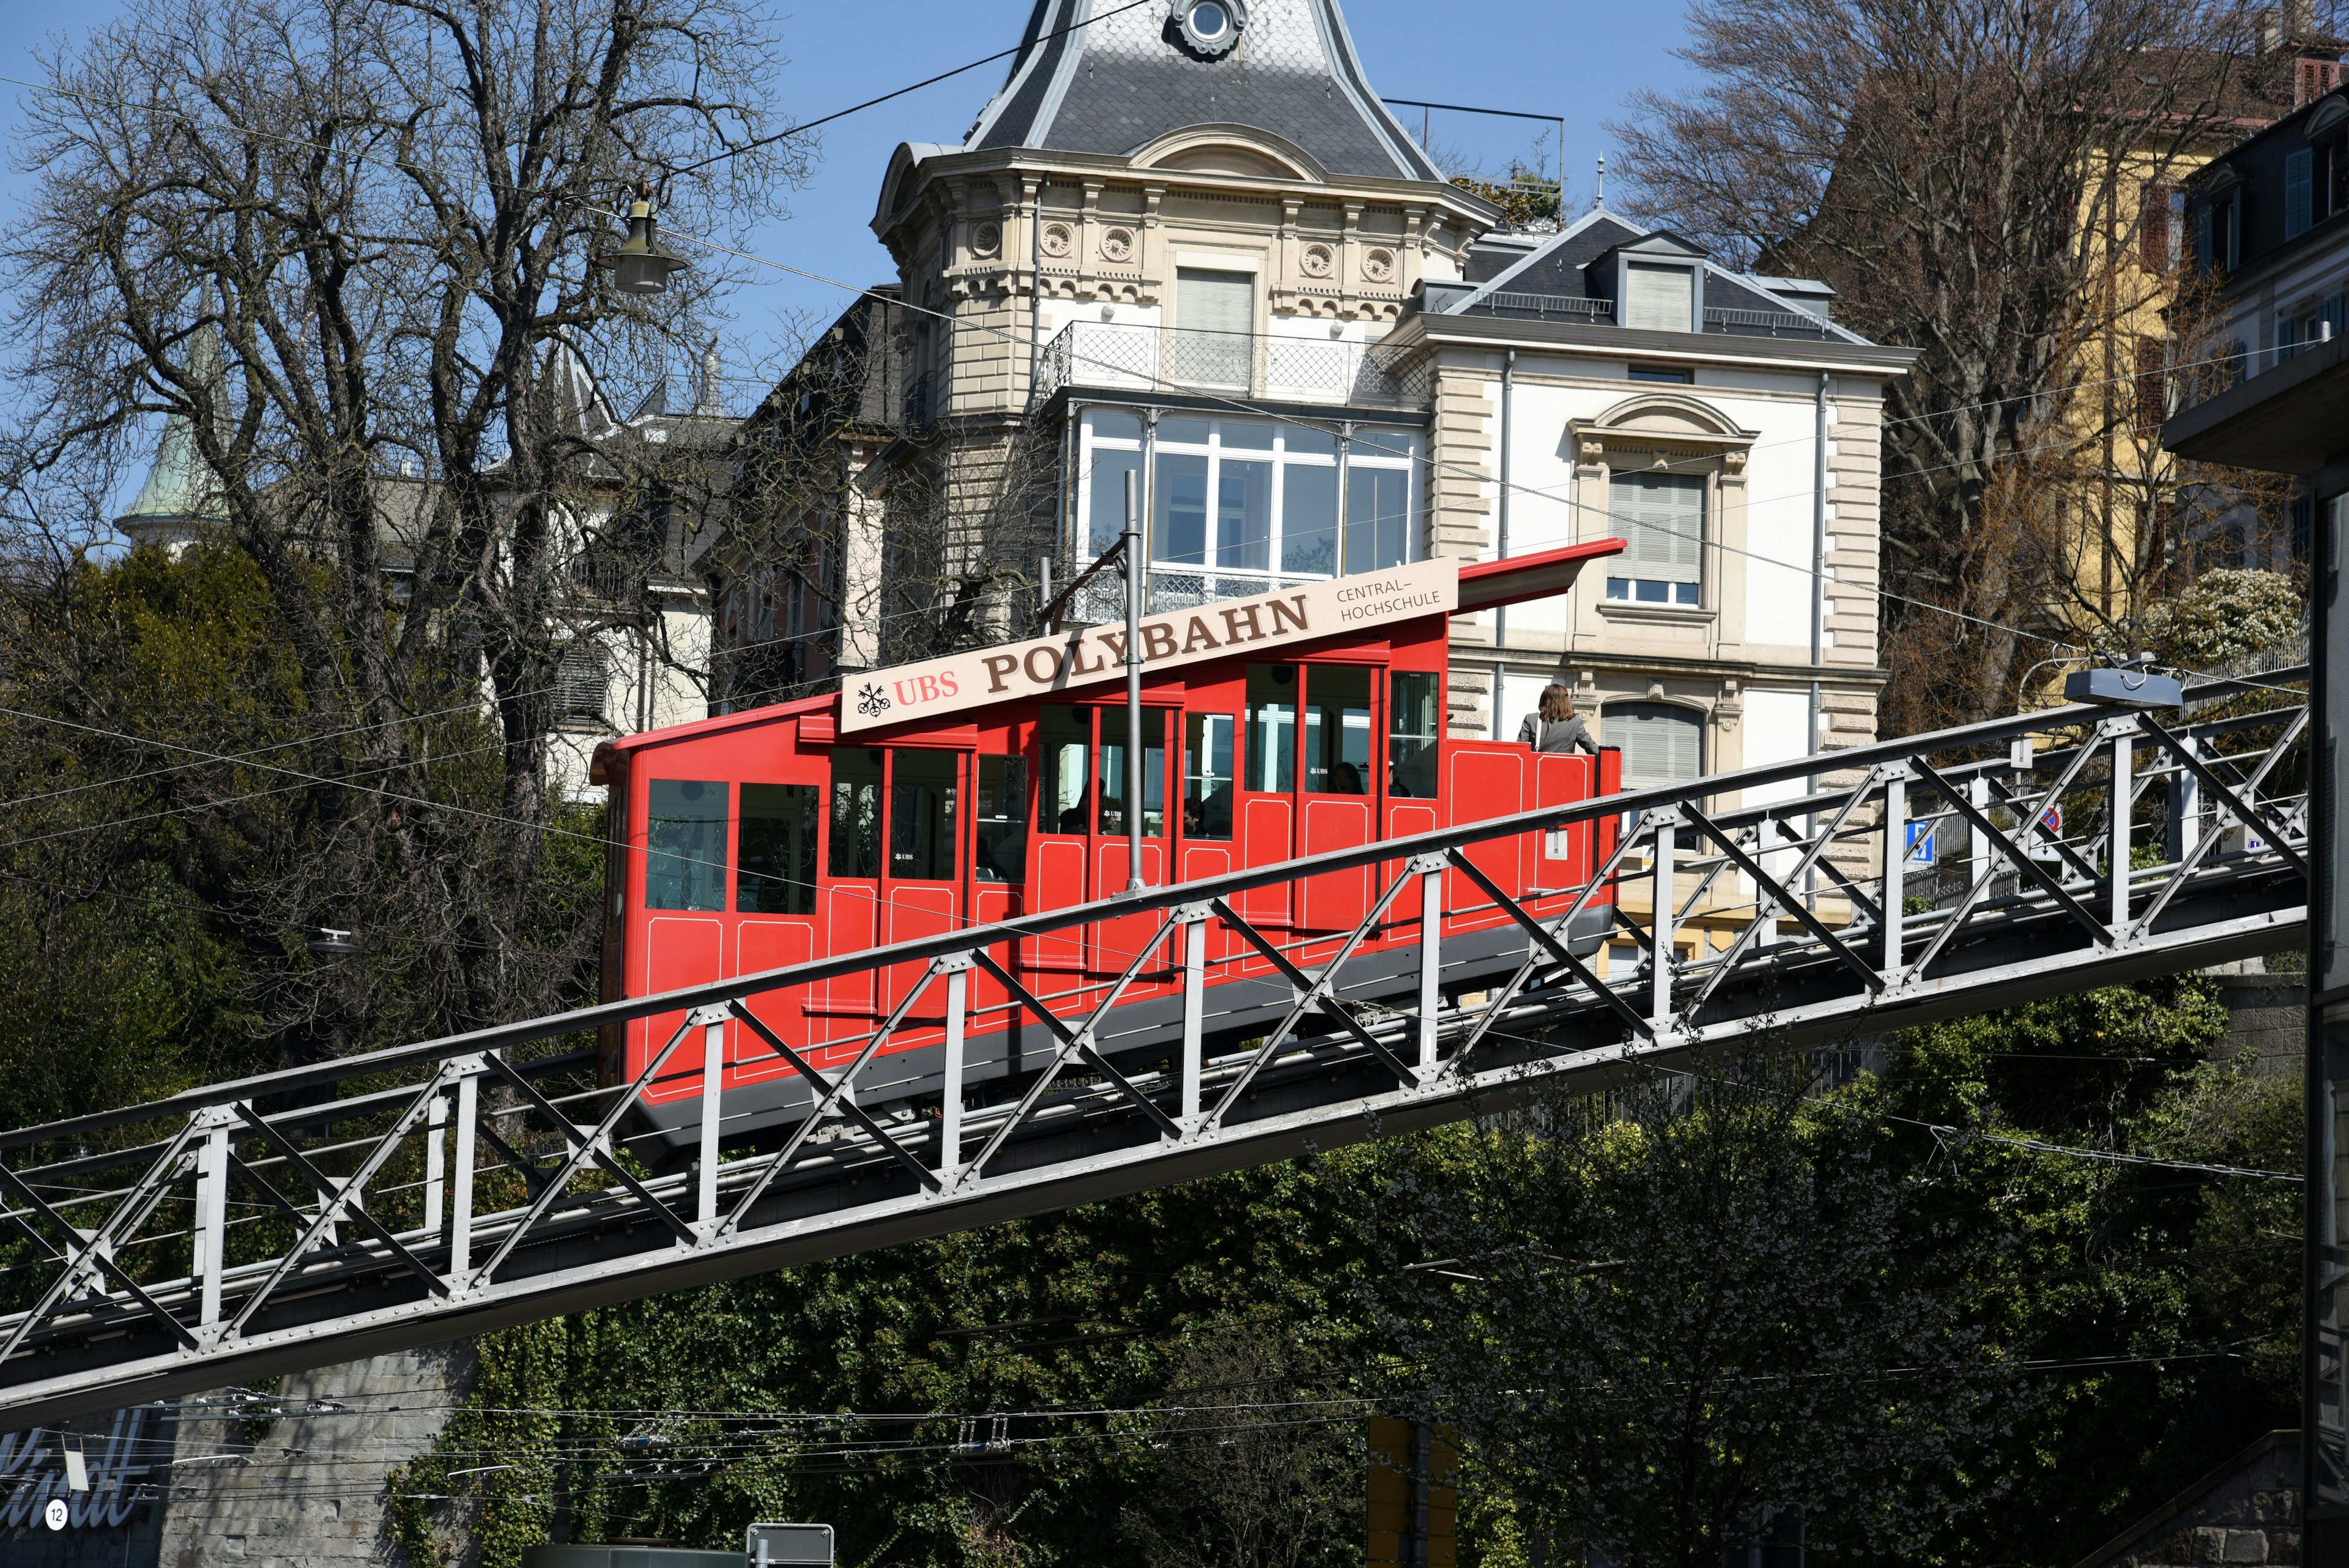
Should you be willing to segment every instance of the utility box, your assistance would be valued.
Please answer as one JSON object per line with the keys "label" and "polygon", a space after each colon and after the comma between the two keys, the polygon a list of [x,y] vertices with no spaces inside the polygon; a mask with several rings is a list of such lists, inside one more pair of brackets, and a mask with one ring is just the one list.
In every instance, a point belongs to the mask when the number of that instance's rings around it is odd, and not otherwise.
{"label": "utility box", "polygon": [[2130,709],[2174,709],[2183,704],[2182,691],[2178,680],[2136,670],[2100,668],[2075,671],[2066,677],[2064,691],[2065,701]]}
{"label": "utility box", "polygon": [[833,1529],[829,1524],[773,1522],[750,1524],[746,1532],[746,1559],[750,1568],[831,1568],[834,1562]]}
{"label": "utility box", "polygon": [[527,1547],[522,1554],[522,1568],[744,1568],[745,1557],[732,1551],[622,1544],[566,1544]]}

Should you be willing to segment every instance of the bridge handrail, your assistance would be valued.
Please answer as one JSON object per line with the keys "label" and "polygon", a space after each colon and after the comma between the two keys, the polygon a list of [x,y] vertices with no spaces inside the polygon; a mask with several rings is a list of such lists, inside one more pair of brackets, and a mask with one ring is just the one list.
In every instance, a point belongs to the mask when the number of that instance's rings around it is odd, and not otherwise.
{"label": "bridge handrail", "polygon": [[[1613,815],[1635,814],[1828,773],[1847,774],[1918,754],[1992,744],[2114,717],[2113,709],[2080,703],[1910,736],[1497,818],[1485,819],[1050,910],[636,998],[613,1002],[188,1090],[151,1102],[0,1132],[0,1150],[88,1135],[146,1120],[171,1117],[259,1096],[320,1087],[368,1074],[425,1064],[480,1052],[496,1051],[667,1012],[724,1003],[789,985],[803,985],[864,971],[885,950],[890,963],[922,961],[1111,919],[1209,901],[1319,875],[1397,861]],[[2205,685],[2250,690],[2248,683],[2305,677],[2306,665],[2290,670]],[[1723,816],[1724,825],[1787,812],[1791,802],[1775,802]]]}

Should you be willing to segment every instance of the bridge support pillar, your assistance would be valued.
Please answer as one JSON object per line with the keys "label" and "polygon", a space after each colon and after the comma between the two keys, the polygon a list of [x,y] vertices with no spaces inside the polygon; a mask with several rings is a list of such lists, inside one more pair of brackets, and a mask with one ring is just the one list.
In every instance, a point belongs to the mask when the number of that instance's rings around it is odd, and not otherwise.
{"label": "bridge support pillar", "polygon": [[193,1272],[200,1282],[199,1324],[215,1325],[221,1319],[222,1278],[225,1266],[225,1234],[230,1147],[229,1116],[216,1112],[196,1156],[195,1233]]}
{"label": "bridge support pillar", "polygon": [[1202,1111],[1203,1035],[1206,929],[1213,910],[1206,905],[1192,905],[1180,908],[1174,918],[1184,929],[1182,1021],[1178,1116],[1186,1132],[1197,1130]]}
{"label": "bridge support pillar", "polygon": [[947,1018],[942,1072],[937,1171],[942,1182],[950,1183],[960,1168],[968,1006],[968,982],[970,961],[967,955],[958,955],[941,961],[947,982]]}
{"label": "bridge support pillar", "polygon": [[1423,1081],[1437,1066],[1441,994],[1443,888],[1446,860],[1442,855],[1416,858],[1410,867],[1421,876],[1421,941],[1417,1002],[1417,1064]]}
{"label": "bridge support pillar", "polygon": [[1676,886],[1677,818],[1668,813],[1653,812],[1648,815],[1652,833],[1652,948],[1651,967],[1649,1020],[1660,1033],[1671,1021],[1674,944],[1678,916]]}
{"label": "bridge support pillar", "polygon": [[1883,861],[1882,893],[1883,915],[1879,967],[1887,988],[1899,983],[1904,961],[1903,950],[1905,878],[1908,857],[1906,778],[1897,775],[1888,780],[1885,786],[1884,824],[1881,838]]}
{"label": "bridge support pillar", "polygon": [[463,1290],[471,1274],[470,1248],[472,1221],[480,1064],[476,1061],[458,1067],[450,1211],[448,1277],[453,1289]]}
{"label": "bridge support pillar", "polygon": [[2116,943],[2126,939],[2131,913],[2131,857],[2134,794],[2133,757],[2137,731],[2131,722],[2115,726],[2111,763],[2111,796],[2107,846],[2109,893],[2108,924]]}
{"label": "bridge support pillar", "polygon": [[723,1060],[728,1012],[722,1005],[697,1009],[692,1021],[703,1029],[703,1059],[699,1101],[700,1120],[698,1156],[697,1222],[705,1233],[713,1231],[720,1220],[718,1199]]}

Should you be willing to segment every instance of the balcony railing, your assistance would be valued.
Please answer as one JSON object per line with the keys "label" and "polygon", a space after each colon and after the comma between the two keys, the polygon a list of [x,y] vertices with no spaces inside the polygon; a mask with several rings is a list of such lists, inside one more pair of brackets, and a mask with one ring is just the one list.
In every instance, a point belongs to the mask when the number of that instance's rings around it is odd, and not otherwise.
{"label": "balcony railing", "polygon": [[1068,326],[1046,346],[1040,359],[1035,397],[1040,402],[1072,387],[1144,392],[1222,394],[1229,397],[1392,410],[1420,410],[1428,404],[1431,382],[1424,366],[1400,367],[1374,346],[1249,334],[1166,329],[1135,325],[1078,322]]}
{"label": "balcony railing", "polygon": [[1483,302],[1495,313],[1508,315],[1529,315],[1538,318],[1552,318],[1584,324],[1612,323],[1614,303],[1608,298],[1496,290]]}
{"label": "balcony railing", "polygon": [[[1213,602],[1268,594],[1328,580],[1326,576],[1283,574],[1260,571],[1151,564],[1144,580],[1143,614],[1154,615],[1191,608]],[[1112,568],[1084,583],[1071,597],[1062,614],[1063,624],[1103,625],[1119,623],[1124,616],[1124,579]]]}
{"label": "balcony railing", "polygon": [[1783,312],[1709,306],[1704,312],[1705,331],[1746,336],[1758,335],[1815,338],[1824,338],[1830,335],[1829,324],[1819,318],[1801,312]]}

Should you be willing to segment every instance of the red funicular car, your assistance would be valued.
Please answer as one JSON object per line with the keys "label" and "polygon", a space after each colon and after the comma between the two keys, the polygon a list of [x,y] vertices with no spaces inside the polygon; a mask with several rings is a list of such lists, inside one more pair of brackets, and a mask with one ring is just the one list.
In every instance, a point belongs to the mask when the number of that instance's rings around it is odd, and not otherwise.
{"label": "red funicular car", "polygon": [[[1143,618],[1143,799],[1128,801],[1123,627],[1096,627],[848,678],[844,691],[626,737],[599,747],[593,777],[609,789],[611,825],[601,981],[605,1000],[640,996],[1112,898],[1129,883],[1129,810],[1141,812],[1144,880],[1153,888],[1588,798],[1620,786],[1618,754],[1537,756],[1523,745],[1446,734],[1448,618],[1564,591],[1584,562],[1624,547],[1613,539],[1496,562],[1433,561]],[[914,962],[763,992],[749,1004],[763,1023],[820,1069],[846,1062],[924,971]],[[1158,931],[1163,910],[1103,918],[999,945],[993,955],[1058,1012],[1086,1012]],[[1301,966],[1324,959],[1358,926],[1401,863],[1382,863],[1240,894],[1235,909]],[[1612,821],[1484,842],[1471,856],[1510,895],[1560,913],[1612,846]],[[1002,1093],[1049,1059],[1052,1040],[982,971],[970,974],[964,1082],[971,1094]],[[1211,1046],[1263,1033],[1293,1000],[1288,981],[1232,932],[1213,927],[1207,961]],[[1493,983],[1525,957],[1525,936],[1456,870],[1446,880],[1443,984],[1464,991]],[[809,1086],[752,1032],[730,1023],[726,1046],[728,1139],[802,1117]],[[944,1019],[910,1015],[855,1085],[859,1105],[876,1108],[938,1086]],[[1419,899],[1402,898],[1347,967],[1349,1001],[1405,996],[1416,983]],[[1160,1055],[1178,1003],[1175,959],[1146,966],[1099,1036],[1104,1055]],[[688,1039],[645,1098],[652,1127],[681,1142],[698,1121],[701,1044]],[[683,1022],[673,1012],[606,1032],[605,1079],[631,1080]],[[1586,948],[1611,917],[1604,889],[1577,920]]]}

